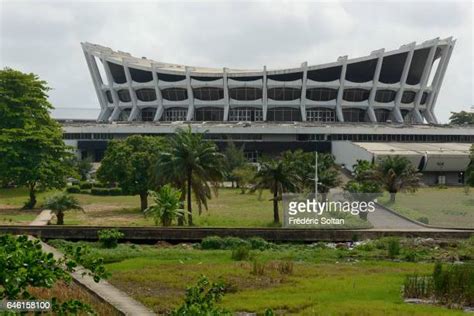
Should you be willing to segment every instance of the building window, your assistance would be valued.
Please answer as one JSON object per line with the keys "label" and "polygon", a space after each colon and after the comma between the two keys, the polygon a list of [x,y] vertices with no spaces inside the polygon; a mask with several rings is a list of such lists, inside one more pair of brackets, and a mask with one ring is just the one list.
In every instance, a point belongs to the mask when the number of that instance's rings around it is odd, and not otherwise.
{"label": "building window", "polygon": [[376,109],[374,111],[376,118],[377,122],[387,122],[390,118],[390,111],[386,109]]}
{"label": "building window", "polygon": [[165,110],[161,119],[163,121],[186,121],[187,115],[187,110],[188,109],[175,107],[176,108],[171,108],[165,109]]}
{"label": "building window", "polygon": [[168,89],[163,89],[161,92],[164,99],[171,101],[179,101],[186,100],[188,97],[187,93],[187,89],[181,88],[166,88]]}
{"label": "building window", "polygon": [[244,151],[244,155],[247,160],[247,161],[251,162],[255,162],[254,163],[258,161],[260,155],[258,151]]}
{"label": "building window", "polygon": [[141,117],[142,121],[153,121],[156,113],[156,109],[154,108],[146,108],[141,111]]}
{"label": "building window", "polygon": [[415,92],[411,91],[404,91],[402,97],[401,102],[405,104],[408,104],[413,102],[415,98],[416,94]]}
{"label": "building window", "polygon": [[322,88],[314,88],[312,89],[308,89],[306,92],[306,98],[315,101],[326,101],[333,100],[337,98],[337,91],[336,89]]}
{"label": "building window", "polygon": [[197,88],[193,89],[193,92],[194,98],[201,100],[208,101],[213,101],[223,99],[223,89],[221,88],[209,87],[206,87],[202,88]]}
{"label": "building window", "polygon": [[126,90],[122,89],[124,90],[119,90],[117,93],[120,101],[123,102],[130,102],[131,100],[130,94],[129,91],[130,90]]}
{"label": "building window", "polygon": [[336,118],[335,111],[331,109],[319,108],[315,108],[313,109],[308,109],[306,112],[307,117],[307,121],[322,122],[335,122]]}
{"label": "building window", "polygon": [[124,109],[120,112],[118,120],[121,121],[127,121],[130,115],[131,111],[131,109],[127,108],[128,109]]}
{"label": "building window", "polygon": [[261,109],[250,107],[240,107],[242,108],[238,108],[230,109],[229,113],[229,117],[228,120],[231,121],[263,121],[263,112]]}
{"label": "building window", "polygon": [[369,90],[361,89],[345,89],[343,95],[343,99],[347,101],[354,102],[359,102],[367,100],[369,96]]}
{"label": "building window", "polygon": [[231,99],[244,101],[248,101],[257,100],[262,98],[262,91],[260,88],[246,87],[241,87],[237,88],[233,88],[229,89],[229,94]]}
{"label": "building window", "polygon": [[113,100],[112,95],[110,90],[107,90],[106,92],[106,96],[108,103],[113,103]]}
{"label": "building window", "polygon": [[212,107],[202,107],[204,108],[199,108],[195,110],[195,121],[223,121],[223,117],[224,111],[222,108]]}
{"label": "building window", "polygon": [[283,122],[285,121],[289,122],[294,121],[301,121],[301,112],[299,108],[298,109],[285,107],[280,107],[282,108],[276,108],[268,109],[267,114],[267,121]]}
{"label": "building window", "polygon": [[289,101],[298,99],[301,97],[301,93],[300,89],[294,88],[272,88],[268,89],[268,98],[279,101]]}
{"label": "building window", "polygon": [[464,172],[458,172],[458,184],[464,184],[465,179],[464,176]]}
{"label": "building window", "polygon": [[141,101],[147,102],[156,100],[156,93],[154,89],[141,89],[136,91],[137,98]]}
{"label": "building window", "polygon": [[347,108],[349,109],[344,109],[342,110],[343,112],[344,121],[347,122],[362,122],[364,121],[365,111],[361,109],[351,108]]}
{"label": "building window", "polygon": [[394,101],[396,94],[396,92],[391,90],[378,90],[376,93],[375,97],[375,101],[383,103],[386,103]]}
{"label": "building window", "polygon": [[427,92],[423,92],[420,104],[424,105],[425,104],[427,100],[428,94]]}

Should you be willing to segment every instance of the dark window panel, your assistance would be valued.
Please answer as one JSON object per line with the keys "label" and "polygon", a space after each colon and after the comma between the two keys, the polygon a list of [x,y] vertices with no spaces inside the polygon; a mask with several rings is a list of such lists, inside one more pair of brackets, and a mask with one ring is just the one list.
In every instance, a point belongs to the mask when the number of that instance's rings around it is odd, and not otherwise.
{"label": "dark window panel", "polygon": [[133,81],[142,83],[147,82],[149,82],[153,80],[153,77],[151,72],[133,68],[129,68],[130,70],[130,74]]}
{"label": "dark window panel", "polygon": [[223,99],[223,95],[224,93],[222,88],[208,87],[205,87],[201,88],[194,88],[193,90],[193,94],[194,98],[205,101],[213,101]]}
{"label": "dark window panel", "polygon": [[136,91],[137,98],[141,101],[149,102],[150,101],[155,101],[156,99],[156,93],[154,89],[140,89]]}
{"label": "dark window panel", "polygon": [[271,100],[288,101],[295,100],[300,98],[301,97],[301,93],[300,89],[294,88],[272,88],[268,89],[268,98],[273,99]]}
{"label": "dark window panel", "polygon": [[248,87],[244,87],[240,88],[233,88],[229,89],[229,95],[231,99],[244,101],[248,101],[260,99],[262,98],[262,89],[258,88]]}
{"label": "dark window panel", "polygon": [[324,82],[328,82],[340,79],[340,76],[342,68],[341,66],[337,66],[335,67],[325,68],[321,69],[313,70],[307,72],[307,78],[316,81]]}
{"label": "dark window panel", "polygon": [[306,98],[315,101],[326,101],[333,100],[337,98],[337,89],[321,88],[311,88],[306,90]]}
{"label": "dark window panel", "polygon": [[179,101],[186,100],[188,97],[187,93],[187,89],[181,88],[169,88],[161,90],[162,96],[165,99],[171,101]]}

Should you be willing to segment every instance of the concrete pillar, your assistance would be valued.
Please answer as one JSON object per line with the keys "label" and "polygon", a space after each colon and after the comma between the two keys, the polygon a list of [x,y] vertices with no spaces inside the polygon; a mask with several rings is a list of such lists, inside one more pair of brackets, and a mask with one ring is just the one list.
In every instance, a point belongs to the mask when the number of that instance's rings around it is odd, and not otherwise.
{"label": "concrete pillar", "polygon": [[223,81],[224,101],[224,115],[223,119],[224,121],[228,121],[229,110],[230,106],[229,97],[228,85],[227,76],[227,68],[223,68]]}
{"label": "concrete pillar", "polygon": [[103,82],[101,78],[98,70],[96,61],[93,55],[90,55],[86,50],[85,46],[81,43],[86,61],[93,83],[101,108],[101,112],[98,118],[98,121],[103,121],[105,116],[109,111],[107,111],[108,105],[108,101],[105,96],[104,92],[102,89]]}
{"label": "concrete pillar", "polygon": [[267,86],[267,70],[266,66],[264,66],[263,71],[263,79],[262,98],[262,111],[263,121],[267,121],[267,116],[268,100],[267,93],[268,95]]}
{"label": "concrete pillar", "polygon": [[151,66],[152,70],[153,82],[155,90],[157,104],[157,108],[154,119],[152,120],[156,122],[160,120],[164,111],[162,94],[158,84],[159,83],[156,66],[153,62]]}
{"label": "concrete pillar", "polygon": [[303,75],[301,93],[300,102],[300,106],[302,121],[306,121],[307,120],[306,113],[306,90],[307,72],[308,64],[309,63],[305,62],[301,64],[301,66],[303,71]]}
{"label": "concrete pillar", "polygon": [[367,113],[371,122],[377,122],[376,116],[375,115],[374,108],[375,98],[379,81],[379,78],[383,60],[384,49],[381,49],[373,53],[377,56],[378,56],[376,68],[374,73],[372,89],[371,90],[369,96]]}
{"label": "concrete pillar", "polygon": [[401,113],[400,107],[402,98],[408,75],[416,44],[417,43],[413,42],[405,46],[410,49],[409,50],[405,61],[404,66],[400,80],[399,89],[396,95],[394,105],[393,115],[395,120],[399,123],[403,123],[403,117]]}
{"label": "concrete pillar", "polygon": [[191,84],[191,77],[190,72],[191,74],[191,68],[187,67],[186,68],[186,73],[187,91],[189,103],[188,107],[187,120],[188,121],[192,121],[194,117],[194,99],[193,92]]}
{"label": "concrete pillar", "polygon": [[344,122],[344,119],[342,109],[342,103],[344,90],[344,86],[347,67],[347,61],[348,57],[347,56],[343,56],[338,58],[338,61],[342,64],[342,68],[340,76],[340,84],[337,97],[336,108],[336,115],[338,119],[339,122]]}
{"label": "concrete pillar", "polygon": [[138,107],[137,102],[137,97],[132,85],[132,80],[130,72],[130,67],[129,69],[128,62],[124,59],[122,59],[122,63],[124,68],[126,78],[130,96],[131,97],[132,107],[128,121],[133,121],[137,119],[140,113],[140,109]]}
{"label": "concrete pillar", "polygon": [[111,93],[114,105],[114,109],[111,115],[108,120],[110,121],[114,121],[118,119],[120,112],[119,104],[119,100],[117,92],[114,87],[114,83],[110,68],[107,61],[104,56],[100,55],[102,56],[100,58],[104,66],[104,68],[107,78],[108,83],[108,87]]}

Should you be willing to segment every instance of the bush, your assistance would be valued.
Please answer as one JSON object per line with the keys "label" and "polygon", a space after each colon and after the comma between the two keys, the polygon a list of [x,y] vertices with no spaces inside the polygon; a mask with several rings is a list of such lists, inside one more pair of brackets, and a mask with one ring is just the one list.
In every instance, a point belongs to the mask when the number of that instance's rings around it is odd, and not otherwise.
{"label": "bush", "polygon": [[99,182],[95,182],[92,184],[92,188],[109,188],[110,186],[106,184]]}
{"label": "bush", "polygon": [[114,248],[117,246],[118,242],[119,239],[124,237],[123,233],[116,229],[106,229],[104,230],[99,230],[98,233],[98,238],[103,247],[108,248]]}
{"label": "bush", "polygon": [[82,194],[89,194],[92,192],[89,190],[85,189],[81,189],[80,192]]}
{"label": "bush", "polygon": [[418,258],[418,254],[415,251],[411,250],[407,250],[404,254],[403,256],[405,261],[412,262],[416,262]]}
{"label": "bush", "polygon": [[91,189],[92,187],[92,183],[88,182],[81,182],[80,185],[80,189],[85,190]]}
{"label": "bush", "polygon": [[417,221],[425,224],[429,224],[429,219],[426,217],[420,217],[416,219],[418,220]]}
{"label": "bush", "polygon": [[223,243],[224,249],[234,249],[243,246],[250,247],[250,243],[240,238],[234,237],[226,237],[223,239]]}
{"label": "bush", "polygon": [[392,238],[388,240],[388,254],[389,258],[394,258],[400,254],[400,241],[396,238]]}
{"label": "bush", "polygon": [[236,248],[232,250],[232,253],[231,258],[236,261],[240,261],[247,260],[250,258],[250,250],[248,246],[241,245]]}
{"label": "bush", "polygon": [[91,190],[91,194],[93,195],[108,196],[106,195],[113,196],[117,196],[122,194],[122,190],[119,188],[99,188],[93,187]]}
{"label": "bush", "polygon": [[250,244],[252,249],[259,250],[265,250],[271,248],[272,244],[268,242],[262,238],[258,237],[251,237],[253,238],[249,238],[248,241]]}
{"label": "bush", "polygon": [[204,249],[223,249],[224,247],[224,243],[221,237],[217,236],[208,236],[210,237],[205,237],[201,242],[201,248]]}
{"label": "bush", "polygon": [[80,193],[80,187],[75,185],[71,186],[70,186],[66,188],[66,192],[69,193]]}

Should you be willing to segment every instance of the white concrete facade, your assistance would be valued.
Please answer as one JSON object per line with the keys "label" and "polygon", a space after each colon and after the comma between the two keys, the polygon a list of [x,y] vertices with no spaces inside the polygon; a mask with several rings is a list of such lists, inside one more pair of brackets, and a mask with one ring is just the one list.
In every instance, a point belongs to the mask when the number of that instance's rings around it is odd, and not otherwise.
{"label": "white concrete facade", "polygon": [[[98,122],[125,121],[271,121],[275,122],[308,121],[328,123],[335,122],[414,123],[419,124],[425,123],[438,124],[434,111],[437,98],[455,42],[451,37],[443,39],[436,38],[419,44],[411,43],[389,52],[384,49],[374,51],[368,56],[357,58],[339,57],[336,62],[310,66],[305,62],[296,68],[270,70],[265,66],[260,70],[240,70],[225,68],[219,69],[187,66],[156,62],[145,58],[135,58],[129,54],[98,45],[87,43],[81,44],[91,75],[101,108]],[[100,65],[105,75],[101,77]],[[438,59],[437,68],[433,67]]]}

